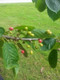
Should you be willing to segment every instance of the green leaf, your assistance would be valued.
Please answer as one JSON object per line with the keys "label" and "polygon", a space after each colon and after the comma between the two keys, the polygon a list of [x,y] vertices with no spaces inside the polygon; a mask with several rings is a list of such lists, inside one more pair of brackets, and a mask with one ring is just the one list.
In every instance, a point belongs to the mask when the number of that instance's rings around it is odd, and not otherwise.
{"label": "green leaf", "polygon": [[48,58],[49,63],[52,68],[55,68],[57,64],[57,49],[56,51],[55,49],[51,51]]}
{"label": "green leaf", "polygon": [[5,31],[4,28],[0,27],[0,37],[2,37],[2,35],[3,35]]}
{"label": "green leaf", "polygon": [[27,41],[26,43],[31,46],[34,50],[36,49],[35,46],[35,41],[33,42]]}
{"label": "green leaf", "polygon": [[43,47],[41,47],[41,50],[45,50],[44,51],[52,49],[56,42],[56,39],[52,38],[48,38],[44,40],[43,41]]}
{"label": "green leaf", "polygon": [[32,0],[32,2],[37,2],[37,0]]}
{"label": "green leaf", "polygon": [[34,37],[43,39],[46,38],[54,38],[56,36],[53,34],[49,35],[48,33],[47,35],[47,32],[43,30],[35,29],[31,32],[35,34],[35,36]]}
{"label": "green leaf", "polygon": [[56,13],[60,11],[60,0],[45,0],[47,7],[52,11]]}
{"label": "green leaf", "polygon": [[58,42],[56,42],[56,43],[53,48],[53,49],[57,49],[60,48],[60,43]]}
{"label": "green leaf", "polygon": [[57,35],[57,39],[60,39],[60,33],[58,34]]}
{"label": "green leaf", "polygon": [[60,11],[57,13],[56,13],[52,11],[47,8],[47,11],[50,18],[55,21],[56,20],[59,18],[60,18]]}
{"label": "green leaf", "polygon": [[40,12],[44,11],[46,7],[45,0],[37,0],[36,5],[36,7]]}
{"label": "green leaf", "polygon": [[17,44],[17,45],[20,49],[25,51],[25,53],[23,55],[26,57],[28,57],[28,54],[26,50],[26,45],[25,47],[22,43],[22,41],[19,41]]}
{"label": "green leaf", "polygon": [[19,58],[18,51],[15,45],[14,44],[9,42],[10,43],[6,42],[5,42],[3,46],[3,58],[4,64],[6,69],[10,69],[16,67],[16,66],[18,63]]}
{"label": "green leaf", "polygon": [[2,49],[4,43],[3,40],[0,40],[0,57],[3,58],[3,54]]}
{"label": "green leaf", "polygon": [[20,30],[25,30],[25,27],[28,27],[28,30],[33,30],[34,28],[35,27],[31,26],[21,25],[23,26],[18,26],[14,28]]}
{"label": "green leaf", "polygon": [[13,69],[14,76],[18,76],[17,75],[19,71],[19,65],[18,65],[14,68]]}

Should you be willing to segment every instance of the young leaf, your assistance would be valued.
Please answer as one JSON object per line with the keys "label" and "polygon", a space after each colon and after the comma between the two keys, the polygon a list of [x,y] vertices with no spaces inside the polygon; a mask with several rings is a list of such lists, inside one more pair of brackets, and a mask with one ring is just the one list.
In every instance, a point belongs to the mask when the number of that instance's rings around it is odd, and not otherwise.
{"label": "young leaf", "polygon": [[14,28],[20,30],[25,30],[25,27],[29,28],[27,29],[29,30],[33,30],[34,28],[35,27],[31,26],[21,25],[23,26],[18,26]]}
{"label": "young leaf", "polygon": [[44,40],[43,41],[43,47],[42,45],[41,50],[45,50],[44,51],[52,49],[56,42],[56,39],[52,38],[48,38]]}
{"label": "young leaf", "polygon": [[57,64],[57,50],[53,49],[50,53],[48,59],[49,63],[52,68],[55,68]]}
{"label": "young leaf", "polygon": [[47,7],[52,11],[56,13],[60,11],[60,0],[45,0]]}
{"label": "young leaf", "polygon": [[3,46],[3,58],[4,64],[6,69],[10,69],[16,67],[16,66],[18,63],[19,58],[18,51],[15,45],[14,44],[9,42],[10,43],[6,42],[5,42]]}
{"label": "young leaf", "polygon": [[0,27],[0,37],[2,37],[2,35],[3,35],[5,31],[4,28]]}
{"label": "young leaf", "polygon": [[46,6],[45,0],[37,0],[36,4],[36,8],[41,12],[45,10]]}

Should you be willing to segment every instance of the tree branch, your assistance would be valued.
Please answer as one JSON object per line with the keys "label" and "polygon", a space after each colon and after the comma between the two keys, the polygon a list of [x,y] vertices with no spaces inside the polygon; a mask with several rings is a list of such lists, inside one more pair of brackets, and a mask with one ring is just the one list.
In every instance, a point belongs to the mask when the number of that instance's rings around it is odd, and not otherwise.
{"label": "tree branch", "polygon": [[[34,40],[32,41],[37,40],[40,38],[25,38],[13,37],[5,35],[2,36],[7,39],[17,40],[15,41],[22,40],[29,41]],[[60,40],[56,40],[56,41],[60,43]]]}
{"label": "tree branch", "polygon": [[17,40],[15,41],[22,40],[30,41],[33,40],[38,40],[38,38],[25,38],[13,37],[5,35],[2,36],[7,39]]}

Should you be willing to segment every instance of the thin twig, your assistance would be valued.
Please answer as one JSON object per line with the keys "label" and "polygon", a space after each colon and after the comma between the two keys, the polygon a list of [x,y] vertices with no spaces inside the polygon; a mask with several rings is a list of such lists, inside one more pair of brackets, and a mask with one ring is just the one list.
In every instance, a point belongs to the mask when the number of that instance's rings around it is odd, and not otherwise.
{"label": "thin twig", "polygon": [[[35,41],[39,39],[40,38],[25,38],[13,37],[5,35],[2,36],[7,39],[11,39],[17,41],[21,40],[26,41],[31,41],[34,40],[32,41],[36,40]],[[59,43],[60,43],[60,40],[55,40]],[[60,48],[58,48],[58,51],[60,51]]]}
{"label": "thin twig", "polygon": [[[30,41],[34,40],[38,40],[40,38],[25,38],[13,37],[5,35],[2,36],[7,39],[17,40],[15,41],[22,40]],[[56,40],[56,41],[60,43],[60,40]]]}
{"label": "thin twig", "polygon": [[17,40],[15,41],[22,40],[30,41],[33,40],[38,40],[38,38],[23,38],[13,37],[5,35],[2,36],[7,39]]}

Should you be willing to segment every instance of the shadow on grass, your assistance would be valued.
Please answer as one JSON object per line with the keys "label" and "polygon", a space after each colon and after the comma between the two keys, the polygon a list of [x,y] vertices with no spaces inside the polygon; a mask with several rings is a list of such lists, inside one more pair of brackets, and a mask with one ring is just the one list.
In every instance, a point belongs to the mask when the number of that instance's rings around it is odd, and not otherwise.
{"label": "shadow on grass", "polygon": [[28,57],[28,53],[27,52],[20,43],[17,43],[17,44],[20,49],[25,51],[25,53],[23,55],[26,57]]}
{"label": "shadow on grass", "polygon": [[49,55],[48,60],[51,67],[54,68],[57,66],[57,57],[58,53],[57,55],[57,50],[52,50]]}
{"label": "shadow on grass", "polygon": [[2,48],[4,43],[1,39],[0,41],[0,58],[3,58]]}

